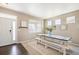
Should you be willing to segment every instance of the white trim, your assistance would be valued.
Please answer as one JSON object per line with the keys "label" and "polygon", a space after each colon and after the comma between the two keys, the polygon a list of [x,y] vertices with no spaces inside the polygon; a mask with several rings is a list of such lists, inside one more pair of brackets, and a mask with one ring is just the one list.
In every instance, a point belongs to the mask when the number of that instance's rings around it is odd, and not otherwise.
{"label": "white trim", "polygon": [[[7,18],[13,20],[14,23],[15,21],[15,36],[16,34],[15,38],[16,40],[12,43],[18,43],[17,36],[17,16],[16,15],[12,15],[7,13],[4,13],[0,12],[0,17],[5,18]],[[12,39],[15,39],[13,37],[12,35]],[[13,28],[12,31],[13,33]]]}

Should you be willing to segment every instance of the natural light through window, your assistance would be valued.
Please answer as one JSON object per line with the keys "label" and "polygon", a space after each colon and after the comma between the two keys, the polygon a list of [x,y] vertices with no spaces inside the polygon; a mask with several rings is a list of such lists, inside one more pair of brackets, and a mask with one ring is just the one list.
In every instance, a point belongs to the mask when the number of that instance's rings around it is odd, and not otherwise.
{"label": "natural light through window", "polygon": [[56,21],[55,19],[55,25],[60,25],[61,23],[61,19],[57,19]]}
{"label": "natural light through window", "polygon": [[14,20],[13,23],[13,40],[17,39],[16,38],[16,31],[15,33],[16,29],[16,24],[15,26],[16,22]]}
{"label": "natural light through window", "polygon": [[50,20],[48,20],[48,26],[51,26],[52,25],[52,21]]}

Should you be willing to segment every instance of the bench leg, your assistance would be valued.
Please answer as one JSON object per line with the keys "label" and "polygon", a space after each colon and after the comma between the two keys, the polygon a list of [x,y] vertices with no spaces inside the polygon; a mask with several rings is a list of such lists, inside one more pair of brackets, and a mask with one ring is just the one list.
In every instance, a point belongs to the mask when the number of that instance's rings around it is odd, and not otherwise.
{"label": "bench leg", "polygon": [[63,48],[63,55],[66,55],[66,50],[67,49]]}
{"label": "bench leg", "polygon": [[45,48],[47,48],[47,45],[45,43]]}

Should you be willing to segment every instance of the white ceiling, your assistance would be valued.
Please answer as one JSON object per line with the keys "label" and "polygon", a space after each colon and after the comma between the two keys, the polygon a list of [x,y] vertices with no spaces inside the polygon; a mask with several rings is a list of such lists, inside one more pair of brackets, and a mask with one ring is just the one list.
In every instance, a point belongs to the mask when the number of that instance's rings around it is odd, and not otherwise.
{"label": "white ceiling", "polygon": [[37,17],[47,18],[55,16],[66,13],[76,10],[78,10],[79,8],[79,4],[77,3],[9,3],[7,7],[8,8],[18,11],[26,13]]}

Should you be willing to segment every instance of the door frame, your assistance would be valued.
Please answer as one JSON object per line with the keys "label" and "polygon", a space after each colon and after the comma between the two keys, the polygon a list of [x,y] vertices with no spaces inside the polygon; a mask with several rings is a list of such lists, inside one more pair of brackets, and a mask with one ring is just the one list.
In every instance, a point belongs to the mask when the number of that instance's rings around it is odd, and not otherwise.
{"label": "door frame", "polygon": [[[12,15],[7,13],[2,13],[0,12],[0,18],[12,19],[11,20],[15,21],[15,28],[16,30],[15,30],[15,41],[14,40],[12,44],[14,44],[14,43],[19,43],[17,39],[17,16],[16,15]],[[13,40],[13,30],[12,30],[12,40]],[[12,23],[14,23],[12,22]],[[13,25],[13,24],[12,24]]]}

